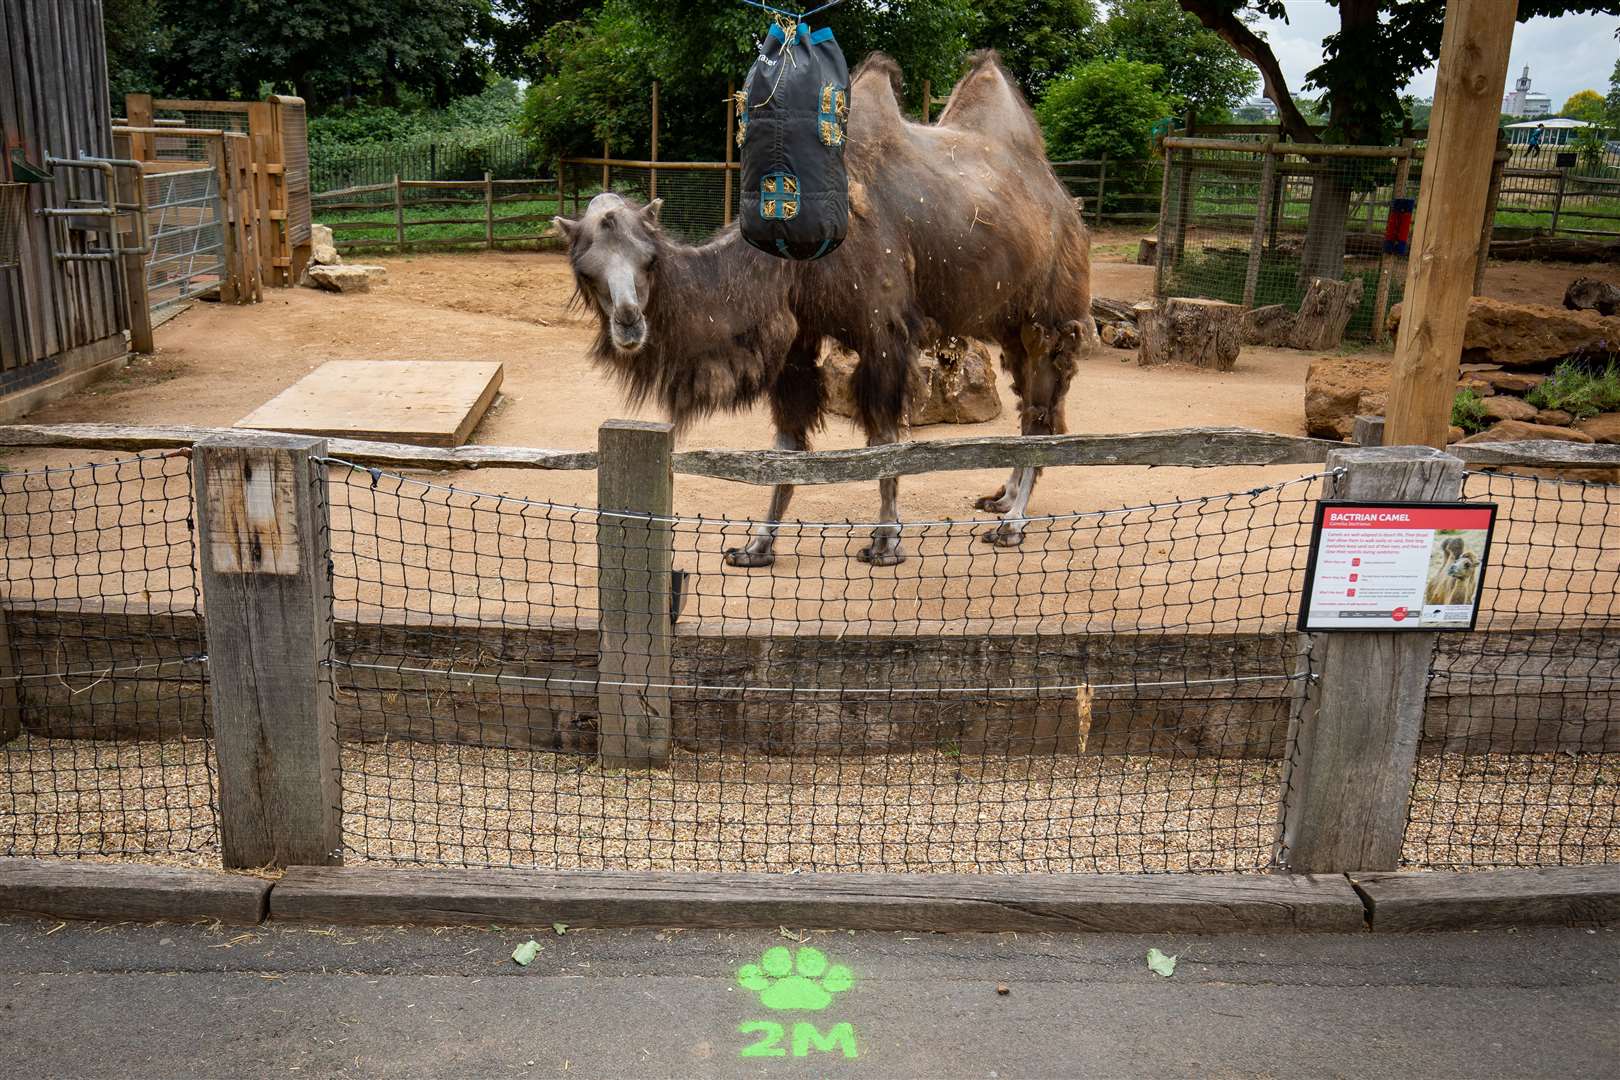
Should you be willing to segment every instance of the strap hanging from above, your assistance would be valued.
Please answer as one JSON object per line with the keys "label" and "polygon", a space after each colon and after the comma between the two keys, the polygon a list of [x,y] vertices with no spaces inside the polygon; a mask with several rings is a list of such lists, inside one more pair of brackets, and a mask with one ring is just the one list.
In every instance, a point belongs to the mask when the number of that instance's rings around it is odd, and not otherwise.
{"label": "strap hanging from above", "polygon": [[762,9],[775,14],[791,18],[800,23],[810,16],[831,8],[842,2],[842,0],[829,0],[811,9],[800,12],[778,7],[760,0],[742,0],[743,3]]}

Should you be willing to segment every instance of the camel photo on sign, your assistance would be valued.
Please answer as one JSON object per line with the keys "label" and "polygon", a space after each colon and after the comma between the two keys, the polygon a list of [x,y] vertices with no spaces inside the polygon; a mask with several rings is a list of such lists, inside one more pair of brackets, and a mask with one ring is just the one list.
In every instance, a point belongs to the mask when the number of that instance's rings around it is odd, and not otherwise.
{"label": "camel photo on sign", "polygon": [[1496,509],[1492,503],[1361,503],[1325,502],[1318,505],[1300,619],[1301,631],[1471,630],[1476,626]]}

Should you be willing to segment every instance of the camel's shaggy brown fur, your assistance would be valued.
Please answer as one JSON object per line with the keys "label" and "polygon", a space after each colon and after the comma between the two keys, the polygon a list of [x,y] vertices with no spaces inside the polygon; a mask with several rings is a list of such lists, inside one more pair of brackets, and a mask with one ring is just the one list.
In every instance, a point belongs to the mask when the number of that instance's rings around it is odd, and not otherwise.
{"label": "camel's shaggy brown fur", "polygon": [[[699,248],[673,242],[656,226],[657,205],[639,209],[611,195],[598,196],[579,221],[560,219],[581,294],[599,317],[595,357],[616,374],[633,400],[655,400],[678,426],[716,410],[744,408],[768,399],[783,447],[804,449],[826,414],[817,361],[824,338],[832,338],[859,355],[853,387],[859,420],[872,444],[899,437],[909,370],[920,346],[936,336],[976,337],[998,343],[1021,406],[1021,428],[1027,435],[1063,432],[1063,403],[1076,360],[1096,337],[1089,313],[1089,242],[1077,208],[1049,166],[1032,112],[991,51],[975,54],[935,125],[916,124],[903,117],[897,100],[898,66],[875,53],[853,75],[846,157],[850,179],[851,221],[846,243],[824,259],[796,264],[750,248],[733,225]],[[979,504],[1009,513],[990,540],[1017,544],[1034,472],[1017,469],[1007,488]],[[766,530],[732,560],[748,566],[770,562],[772,533]],[[866,556],[880,564],[899,560],[894,530],[880,530]],[[893,480],[883,482],[884,521],[895,520]],[[772,521],[785,510],[790,491],[778,490],[772,500]]]}

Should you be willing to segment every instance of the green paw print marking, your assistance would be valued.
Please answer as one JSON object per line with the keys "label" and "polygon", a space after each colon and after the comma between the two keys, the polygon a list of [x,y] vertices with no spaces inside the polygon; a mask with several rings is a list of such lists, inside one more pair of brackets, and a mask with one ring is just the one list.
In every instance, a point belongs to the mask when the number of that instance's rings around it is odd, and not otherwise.
{"label": "green paw print marking", "polygon": [[795,954],[785,947],[776,945],[763,953],[758,964],[746,964],[738,972],[738,981],[742,987],[759,993],[761,1004],[770,1009],[784,1011],[821,1011],[831,1003],[834,995],[849,989],[853,984],[852,972],[842,964],[829,964],[823,952],[811,947],[801,947]]}

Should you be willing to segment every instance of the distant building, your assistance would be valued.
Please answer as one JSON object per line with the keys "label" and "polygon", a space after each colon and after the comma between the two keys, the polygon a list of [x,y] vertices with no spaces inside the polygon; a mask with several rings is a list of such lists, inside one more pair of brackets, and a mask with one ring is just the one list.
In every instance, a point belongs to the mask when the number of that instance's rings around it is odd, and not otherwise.
{"label": "distant building", "polygon": [[1544,148],[1562,147],[1573,143],[1578,130],[1592,126],[1587,122],[1565,118],[1555,118],[1544,120],[1535,120],[1506,125],[1510,144],[1524,146],[1529,144],[1535,131],[1540,130],[1541,136],[1537,143]]}
{"label": "distant building", "polygon": [[1267,120],[1275,120],[1278,116],[1278,110],[1276,106],[1269,98],[1259,97],[1246,102],[1247,106],[1257,111]]}
{"label": "distant building", "polygon": [[1514,90],[1504,96],[1501,110],[1504,114],[1517,117],[1537,117],[1549,115],[1553,110],[1550,96],[1531,91],[1530,68],[1526,65],[1521,76],[1516,80]]}

